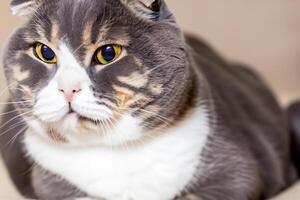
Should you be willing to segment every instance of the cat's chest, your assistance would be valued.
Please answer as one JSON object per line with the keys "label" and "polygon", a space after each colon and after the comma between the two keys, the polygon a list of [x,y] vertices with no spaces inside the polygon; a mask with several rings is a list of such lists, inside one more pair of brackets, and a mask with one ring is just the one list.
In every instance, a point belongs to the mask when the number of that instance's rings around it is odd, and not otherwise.
{"label": "cat's chest", "polygon": [[174,130],[174,132],[166,134],[154,141],[146,145],[126,150],[116,150],[96,148],[85,150],[68,150],[47,145],[33,134],[27,134],[26,141],[25,139],[29,154],[43,167],[50,171],[60,175],[83,191],[95,197],[101,197],[107,200],[170,200],[183,190],[186,186],[193,178],[200,163],[200,154],[205,144],[208,133],[208,126],[199,126],[198,122],[198,127],[194,124]]}

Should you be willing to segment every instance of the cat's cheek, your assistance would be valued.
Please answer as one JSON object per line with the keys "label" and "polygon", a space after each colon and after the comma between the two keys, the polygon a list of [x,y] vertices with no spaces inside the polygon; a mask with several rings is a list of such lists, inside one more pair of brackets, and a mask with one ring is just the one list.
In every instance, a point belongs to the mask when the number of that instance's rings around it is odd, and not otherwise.
{"label": "cat's cheek", "polygon": [[50,83],[50,84],[40,91],[37,96],[37,100],[33,110],[34,110],[34,115],[44,122],[49,123],[51,123],[56,122],[60,120],[68,113],[69,109],[68,103],[66,101],[63,96],[58,92],[57,87],[54,83]]}
{"label": "cat's cheek", "polygon": [[[24,119],[28,125],[31,130],[28,132],[35,134],[36,134],[45,138],[47,138],[47,130],[45,126],[38,120],[30,119],[32,118],[27,118],[25,117]],[[30,131],[33,130],[35,131]]]}

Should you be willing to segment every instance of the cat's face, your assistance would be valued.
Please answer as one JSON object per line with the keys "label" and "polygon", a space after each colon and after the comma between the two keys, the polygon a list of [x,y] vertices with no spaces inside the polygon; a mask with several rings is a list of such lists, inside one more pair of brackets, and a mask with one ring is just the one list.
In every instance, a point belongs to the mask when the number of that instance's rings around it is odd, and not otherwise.
{"label": "cat's face", "polygon": [[73,144],[108,144],[118,145],[124,142],[135,141],[156,134],[169,126],[179,115],[182,100],[185,95],[190,76],[184,49],[184,44],[181,33],[163,2],[150,0],[31,0],[13,0],[12,7],[15,12],[28,15],[28,22],[14,33],[8,45],[4,60],[6,76],[10,87],[12,99],[28,123],[43,136],[61,142]]}

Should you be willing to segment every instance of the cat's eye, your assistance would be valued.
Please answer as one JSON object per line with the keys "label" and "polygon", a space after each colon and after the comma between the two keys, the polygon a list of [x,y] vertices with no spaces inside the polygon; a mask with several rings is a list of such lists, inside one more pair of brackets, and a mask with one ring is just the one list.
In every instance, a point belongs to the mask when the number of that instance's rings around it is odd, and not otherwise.
{"label": "cat's eye", "polygon": [[122,52],[122,46],[114,44],[109,44],[111,45],[106,45],[98,49],[95,55],[96,62],[102,65],[106,65],[114,61],[119,58]]}
{"label": "cat's eye", "polygon": [[33,48],[34,54],[37,58],[44,62],[49,64],[53,64],[57,63],[57,57],[54,51],[49,47],[48,46],[41,43],[36,43]]}

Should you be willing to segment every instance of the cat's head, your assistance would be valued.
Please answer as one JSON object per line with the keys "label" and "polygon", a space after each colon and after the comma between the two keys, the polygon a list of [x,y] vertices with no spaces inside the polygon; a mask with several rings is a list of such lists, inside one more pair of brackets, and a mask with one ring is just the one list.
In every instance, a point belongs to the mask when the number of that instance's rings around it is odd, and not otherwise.
{"label": "cat's head", "polygon": [[42,136],[72,144],[95,144],[118,145],[124,142],[137,141],[161,132],[179,118],[183,111],[190,81],[190,71],[188,67],[182,34],[170,12],[163,1],[157,0],[13,0],[11,6],[14,14],[25,16],[28,20],[24,25],[15,32],[9,42],[4,59],[5,72],[11,92],[12,100],[30,126]]}

